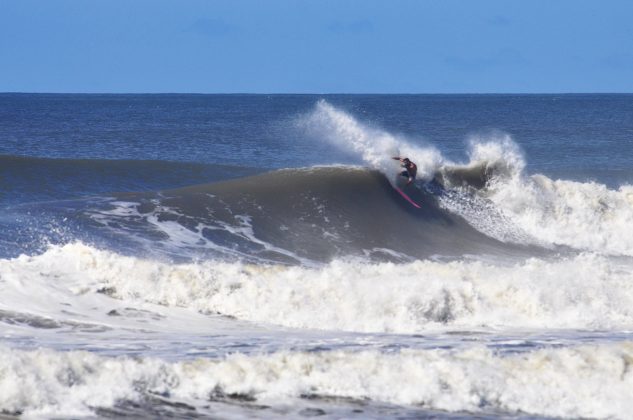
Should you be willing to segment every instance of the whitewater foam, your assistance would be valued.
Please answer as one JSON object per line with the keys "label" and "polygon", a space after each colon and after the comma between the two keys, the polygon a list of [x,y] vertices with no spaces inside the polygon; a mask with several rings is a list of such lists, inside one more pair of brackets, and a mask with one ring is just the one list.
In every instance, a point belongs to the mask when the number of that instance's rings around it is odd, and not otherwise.
{"label": "whitewater foam", "polygon": [[[66,290],[83,294],[96,294],[99,290],[125,302],[190,308],[206,313],[227,315],[241,320],[298,328],[368,332],[417,333],[423,331],[461,328],[465,329],[485,327],[528,328],[632,328],[633,321],[633,267],[629,261],[617,262],[595,254],[586,254],[551,261],[533,258],[521,263],[503,265],[474,261],[443,262],[424,260],[406,264],[378,263],[338,260],[318,268],[205,261],[200,263],[176,264],[123,256],[78,243],[55,247],[42,255],[0,261],[0,272],[5,292],[12,291],[17,308],[30,298],[29,307],[36,307],[32,299],[19,290],[22,284],[40,285],[42,300],[53,293],[59,303],[68,298]],[[66,280],[62,283],[49,284],[51,276]]]}
{"label": "whitewater foam", "polygon": [[464,350],[403,350],[392,354],[374,351],[284,352],[257,356],[233,355],[219,359],[202,359],[171,363],[152,358],[133,359],[128,357],[111,358],[80,351],[61,353],[48,350],[24,351],[0,348],[0,412],[33,415],[90,415],[98,407],[112,407],[129,400],[141,405],[144,398],[155,395],[172,402],[200,408],[217,398],[253,401],[274,406],[297,404],[300,398],[333,397],[394,403],[448,411],[524,413],[549,416],[572,417],[626,418],[633,408],[630,396],[633,378],[630,367],[633,362],[633,344],[626,342],[611,345],[544,349],[523,353],[501,355],[480,345]]}
{"label": "whitewater foam", "polygon": [[533,175],[498,179],[491,182],[485,194],[510,220],[530,235],[544,242],[556,245],[564,245],[583,250],[616,255],[633,256],[633,186],[625,185],[616,190],[611,190],[604,185],[592,182],[585,183],[562,180],[554,180],[542,175]]}
{"label": "whitewater foam", "polygon": [[493,179],[498,177],[509,178],[519,177],[523,172],[526,166],[524,154],[520,147],[514,142],[509,134],[501,132],[495,132],[486,136],[478,135],[473,135],[468,138],[468,147],[467,152],[469,160],[469,166],[485,163],[486,170]]}
{"label": "whitewater foam", "polygon": [[438,199],[445,208],[463,217],[474,227],[492,237],[505,241],[551,246],[562,245],[582,250],[615,255],[633,256],[633,186],[624,185],[615,190],[597,182],[582,182],[551,179],[541,174],[528,175],[525,170],[526,164],[523,153],[507,134],[497,133],[489,137],[474,136],[469,139],[469,162],[462,165],[447,163],[438,171],[481,171],[485,178],[484,186],[474,190],[468,185],[451,184],[450,177],[446,178],[447,191]]}
{"label": "whitewater foam", "polygon": [[[159,199],[150,199],[152,210],[145,213],[138,211],[142,203],[116,200],[108,201],[109,209],[95,208],[89,210],[88,214],[90,218],[105,227],[111,229],[113,233],[118,234],[128,231],[126,238],[136,242],[147,250],[151,250],[150,254],[155,254],[159,251],[163,251],[169,255],[186,257],[197,250],[212,251],[217,256],[233,257],[251,261],[272,262],[269,258],[256,255],[265,252],[273,252],[278,255],[285,256],[288,260],[308,266],[315,265],[309,259],[303,258],[288,250],[273,245],[256,237],[252,224],[252,216],[245,214],[233,214],[231,223],[215,219],[206,219],[206,223],[196,222],[194,226],[190,223],[186,226],[179,222],[184,218],[182,214],[169,206],[161,204]],[[211,231],[222,232],[233,237],[235,242],[244,241],[261,250],[250,254],[233,247],[233,242],[224,245],[217,243],[205,236]],[[204,194],[210,199],[217,199],[213,194]],[[142,230],[138,225],[143,224]]]}

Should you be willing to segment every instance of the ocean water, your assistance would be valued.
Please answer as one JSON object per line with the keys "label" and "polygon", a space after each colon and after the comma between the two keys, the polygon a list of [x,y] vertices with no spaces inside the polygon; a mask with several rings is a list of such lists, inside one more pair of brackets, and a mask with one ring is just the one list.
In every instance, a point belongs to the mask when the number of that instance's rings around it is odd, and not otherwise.
{"label": "ocean water", "polygon": [[[633,404],[633,95],[56,95],[0,94],[0,415],[25,417],[324,418],[629,418]],[[418,166],[418,180],[404,190],[421,208],[414,207],[397,192],[399,169],[392,156],[409,156]]]}

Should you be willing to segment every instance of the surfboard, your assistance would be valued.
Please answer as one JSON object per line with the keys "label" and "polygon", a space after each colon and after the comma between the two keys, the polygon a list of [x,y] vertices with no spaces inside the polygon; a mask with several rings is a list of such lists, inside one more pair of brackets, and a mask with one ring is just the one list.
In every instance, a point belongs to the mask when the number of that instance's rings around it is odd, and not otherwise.
{"label": "surfboard", "polygon": [[421,208],[418,204],[413,201],[407,194],[398,187],[394,186],[394,187],[400,194],[403,198],[404,198],[415,207],[419,209]]}

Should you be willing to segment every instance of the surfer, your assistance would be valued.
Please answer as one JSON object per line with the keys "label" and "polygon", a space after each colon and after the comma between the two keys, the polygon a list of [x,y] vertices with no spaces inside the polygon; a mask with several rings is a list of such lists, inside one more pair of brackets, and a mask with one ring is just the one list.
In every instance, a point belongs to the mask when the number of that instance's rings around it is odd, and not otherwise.
{"label": "surfer", "polygon": [[401,166],[405,169],[399,174],[409,179],[406,185],[411,184],[415,180],[417,172],[417,165],[411,161],[407,158],[393,157],[394,160],[399,160],[402,164]]}

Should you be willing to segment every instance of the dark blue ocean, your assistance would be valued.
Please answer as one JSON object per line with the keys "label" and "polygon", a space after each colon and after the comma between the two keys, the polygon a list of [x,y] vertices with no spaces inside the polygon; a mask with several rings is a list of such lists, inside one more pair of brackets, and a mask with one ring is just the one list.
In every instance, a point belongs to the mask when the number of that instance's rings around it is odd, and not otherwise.
{"label": "dark blue ocean", "polygon": [[[633,309],[633,94],[520,95],[132,95],[0,94],[0,413],[7,416],[86,417],[267,418],[271,417],[398,418],[479,416],[485,418],[627,418],[632,409]],[[409,157],[418,167],[417,179],[406,187],[396,157]]]}

